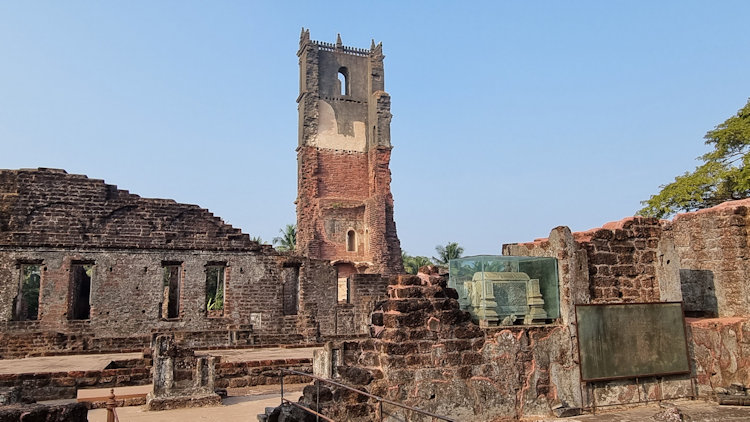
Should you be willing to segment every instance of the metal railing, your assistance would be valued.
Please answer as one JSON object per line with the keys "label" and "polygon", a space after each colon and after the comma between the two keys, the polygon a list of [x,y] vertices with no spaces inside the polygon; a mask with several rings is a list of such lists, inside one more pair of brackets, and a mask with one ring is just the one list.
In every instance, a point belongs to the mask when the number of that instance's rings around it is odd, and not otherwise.
{"label": "metal railing", "polygon": [[[316,416],[316,421],[336,422],[336,421],[323,415],[317,411],[320,409],[320,384],[324,383],[332,385],[352,391],[370,398],[376,400],[378,411],[377,410],[378,421],[384,421],[383,404],[387,404],[426,416],[431,417],[433,421],[438,420],[452,422],[458,422],[448,417],[439,415],[414,407],[383,398],[329,379],[319,377],[309,374],[289,369],[282,369],[280,374],[281,396],[281,404],[287,403],[290,405],[312,414]],[[316,411],[310,408],[284,398],[284,373],[304,376],[316,380],[317,392],[316,397]]]}

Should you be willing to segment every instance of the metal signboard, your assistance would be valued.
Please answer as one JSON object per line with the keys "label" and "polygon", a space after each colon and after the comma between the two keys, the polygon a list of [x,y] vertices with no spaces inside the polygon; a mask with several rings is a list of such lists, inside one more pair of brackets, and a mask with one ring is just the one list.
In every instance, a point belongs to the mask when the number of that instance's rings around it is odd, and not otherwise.
{"label": "metal signboard", "polygon": [[660,302],[651,303],[576,305],[576,313],[581,377],[582,381],[592,381],[690,373],[682,302]]}

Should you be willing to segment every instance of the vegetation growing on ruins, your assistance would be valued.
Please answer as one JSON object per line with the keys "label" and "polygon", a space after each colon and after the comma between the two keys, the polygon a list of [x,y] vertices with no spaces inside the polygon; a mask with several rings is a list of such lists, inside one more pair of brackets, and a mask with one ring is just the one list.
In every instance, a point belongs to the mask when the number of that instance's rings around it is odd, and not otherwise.
{"label": "vegetation growing on ruins", "polygon": [[694,170],[677,177],[672,183],[660,186],[660,192],[641,202],[644,207],[637,214],[661,218],[667,217],[679,211],[691,211],[714,206],[722,202],[750,197],[750,98],[747,104],[734,115],[705,135],[705,143],[712,146],[713,150],[698,158],[704,162]]}
{"label": "vegetation growing on ruins", "polygon": [[224,307],[224,268],[220,266],[212,266],[207,267],[206,290],[206,309],[209,311],[221,311]]}
{"label": "vegetation growing on ruins", "polygon": [[296,240],[296,224],[288,224],[282,229],[278,229],[282,236],[274,237],[273,242],[274,245],[278,245],[276,248],[277,250],[286,252],[295,250]]}

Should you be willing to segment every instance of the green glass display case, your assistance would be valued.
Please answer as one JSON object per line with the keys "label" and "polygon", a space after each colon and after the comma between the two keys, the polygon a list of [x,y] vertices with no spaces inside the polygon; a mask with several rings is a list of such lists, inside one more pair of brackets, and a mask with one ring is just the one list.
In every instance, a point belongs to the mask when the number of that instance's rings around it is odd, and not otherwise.
{"label": "green glass display case", "polygon": [[553,322],[560,316],[557,262],[556,258],[542,257],[480,255],[449,260],[449,286],[457,290],[461,309],[470,312],[474,320],[485,326],[496,325],[515,325],[548,324]]}

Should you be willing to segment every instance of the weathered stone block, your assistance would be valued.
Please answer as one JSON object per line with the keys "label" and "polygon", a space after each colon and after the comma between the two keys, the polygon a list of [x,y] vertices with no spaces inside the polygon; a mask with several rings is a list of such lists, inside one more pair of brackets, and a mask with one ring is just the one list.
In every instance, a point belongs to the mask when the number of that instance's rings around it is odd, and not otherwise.
{"label": "weathered stone block", "polygon": [[228,387],[233,388],[237,388],[244,387],[248,385],[248,379],[246,378],[233,378],[229,380]]}
{"label": "weathered stone block", "polygon": [[338,367],[337,370],[339,375],[344,382],[350,385],[361,386],[367,385],[374,379],[370,371],[361,368],[353,367]]}
{"label": "weathered stone block", "polygon": [[382,343],[382,349],[383,353],[390,355],[406,355],[418,352],[419,348],[418,343],[414,342],[401,342],[397,343]]}
{"label": "weathered stone block", "polygon": [[371,324],[374,325],[379,326],[383,326],[384,322],[383,321],[383,312],[373,312],[371,316]]}
{"label": "weathered stone block", "polygon": [[406,313],[410,312],[421,311],[431,311],[433,308],[433,304],[431,300],[426,298],[418,298],[414,299],[410,299],[399,301],[388,301],[388,307],[398,311]]}
{"label": "weathered stone block", "polygon": [[618,256],[617,254],[608,252],[600,252],[590,256],[589,261],[589,265],[616,265]]}
{"label": "weathered stone block", "polygon": [[391,298],[401,298],[405,299],[412,298],[419,298],[423,297],[423,287],[413,287],[408,287],[390,288],[389,293]]}

